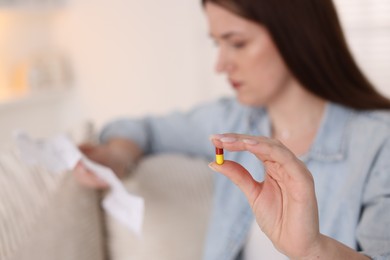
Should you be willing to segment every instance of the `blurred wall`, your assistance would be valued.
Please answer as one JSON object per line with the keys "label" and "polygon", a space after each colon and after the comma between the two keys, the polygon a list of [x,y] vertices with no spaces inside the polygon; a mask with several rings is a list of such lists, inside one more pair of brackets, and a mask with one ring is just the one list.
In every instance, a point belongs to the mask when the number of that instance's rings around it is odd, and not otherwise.
{"label": "blurred wall", "polygon": [[390,64],[390,0],[333,0],[338,11],[345,34],[351,50],[357,62],[370,81],[385,95],[390,97],[390,76],[389,72]]}
{"label": "blurred wall", "polygon": [[197,103],[211,99],[224,93],[229,93],[230,89],[224,86],[224,80],[214,75],[213,71],[214,49],[208,35],[205,18],[199,0],[169,0],[165,1],[147,0],[138,1],[132,0],[75,0],[69,2],[67,8],[59,13],[55,26],[55,37],[62,49],[68,49],[75,67],[77,83],[86,112],[86,117],[94,120],[98,125],[120,115],[138,116],[151,113],[162,114],[172,110],[185,110]]}
{"label": "blurred wall", "polygon": [[[161,114],[174,110],[185,110],[196,104],[224,94],[230,94],[230,88],[225,86],[225,80],[213,74],[214,48],[209,38],[205,20],[199,1],[170,0],[166,1],[145,0],[141,1],[129,0],[68,0],[66,6],[47,10],[36,9],[32,10],[10,9],[12,20],[6,19],[10,25],[4,25],[8,31],[15,29],[17,36],[10,38],[2,50],[7,53],[10,49],[36,51],[56,50],[66,54],[73,67],[74,79],[72,89],[62,97],[41,99],[0,107],[0,125],[5,126],[0,128],[0,144],[9,141],[11,131],[15,128],[25,129],[35,136],[47,136],[57,132],[78,129],[84,120],[92,120],[98,128],[105,122],[119,116],[139,116],[147,114]],[[12,47],[15,42],[23,46]],[[21,29],[23,25],[28,29]]]}
{"label": "blurred wall", "polygon": [[[16,73],[21,70],[27,70],[32,57],[53,50],[58,50],[53,40],[52,26],[55,12],[38,9],[26,9],[19,7],[6,8],[1,5],[0,12],[0,96],[4,98],[6,92],[15,84]],[[81,102],[78,101],[78,95],[73,88],[67,91],[57,93],[54,95],[41,95],[33,98],[21,97],[16,100],[6,101],[2,100],[0,103],[0,150],[7,147],[12,144],[12,132],[16,129],[24,129],[36,137],[43,137],[54,134],[67,129],[76,122],[80,122],[83,115],[79,113],[72,113],[76,110],[81,111],[80,106]]]}

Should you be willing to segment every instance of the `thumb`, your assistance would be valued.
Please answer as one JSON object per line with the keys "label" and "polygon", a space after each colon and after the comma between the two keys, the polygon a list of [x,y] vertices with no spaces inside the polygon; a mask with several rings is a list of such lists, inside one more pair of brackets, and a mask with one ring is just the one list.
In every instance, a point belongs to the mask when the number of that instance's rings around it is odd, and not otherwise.
{"label": "thumb", "polygon": [[234,184],[238,186],[240,190],[244,193],[251,205],[253,204],[252,202],[257,198],[261,191],[262,187],[262,183],[257,182],[245,168],[236,162],[225,160],[222,165],[218,165],[217,163],[213,162],[210,163],[209,166],[212,170],[220,173],[224,175],[231,180]]}

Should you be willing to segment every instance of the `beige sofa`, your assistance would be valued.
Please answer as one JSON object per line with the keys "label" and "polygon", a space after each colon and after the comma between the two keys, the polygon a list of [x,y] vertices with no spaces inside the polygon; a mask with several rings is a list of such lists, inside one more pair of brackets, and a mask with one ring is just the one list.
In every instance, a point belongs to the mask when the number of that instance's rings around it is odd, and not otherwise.
{"label": "beige sofa", "polygon": [[116,260],[147,260],[158,259],[165,260],[200,259],[211,204],[212,188],[212,173],[204,160],[181,155],[169,154],[148,157],[143,159],[131,175],[123,181],[128,190],[145,198],[145,217],[142,237],[136,237],[124,227],[101,210],[100,201],[104,194],[83,188],[75,181],[70,173],[54,174],[38,167],[27,166],[21,162],[14,150],[0,153],[0,260],[101,260],[105,259]]}

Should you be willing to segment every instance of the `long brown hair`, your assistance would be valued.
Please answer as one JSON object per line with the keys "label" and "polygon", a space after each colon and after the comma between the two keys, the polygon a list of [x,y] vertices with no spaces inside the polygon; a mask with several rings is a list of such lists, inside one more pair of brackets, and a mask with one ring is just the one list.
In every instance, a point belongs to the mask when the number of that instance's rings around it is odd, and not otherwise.
{"label": "long brown hair", "polygon": [[337,14],[334,4],[331,0],[202,0],[203,7],[207,2],[215,3],[244,18],[260,24],[267,28],[284,60],[291,72],[307,90],[327,100],[357,109],[390,109],[390,100],[379,93],[360,70],[351,54],[346,42]]}

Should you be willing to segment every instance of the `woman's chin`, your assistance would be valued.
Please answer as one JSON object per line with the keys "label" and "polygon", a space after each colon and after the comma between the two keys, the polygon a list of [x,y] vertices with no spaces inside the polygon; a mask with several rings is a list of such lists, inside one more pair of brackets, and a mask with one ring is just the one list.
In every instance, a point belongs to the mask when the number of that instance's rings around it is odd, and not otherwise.
{"label": "woman's chin", "polygon": [[254,97],[244,96],[237,95],[237,99],[239,103],[245,106],[256,107],[257,107],[263,106],[263,103],[258,101],[252,98]]}

